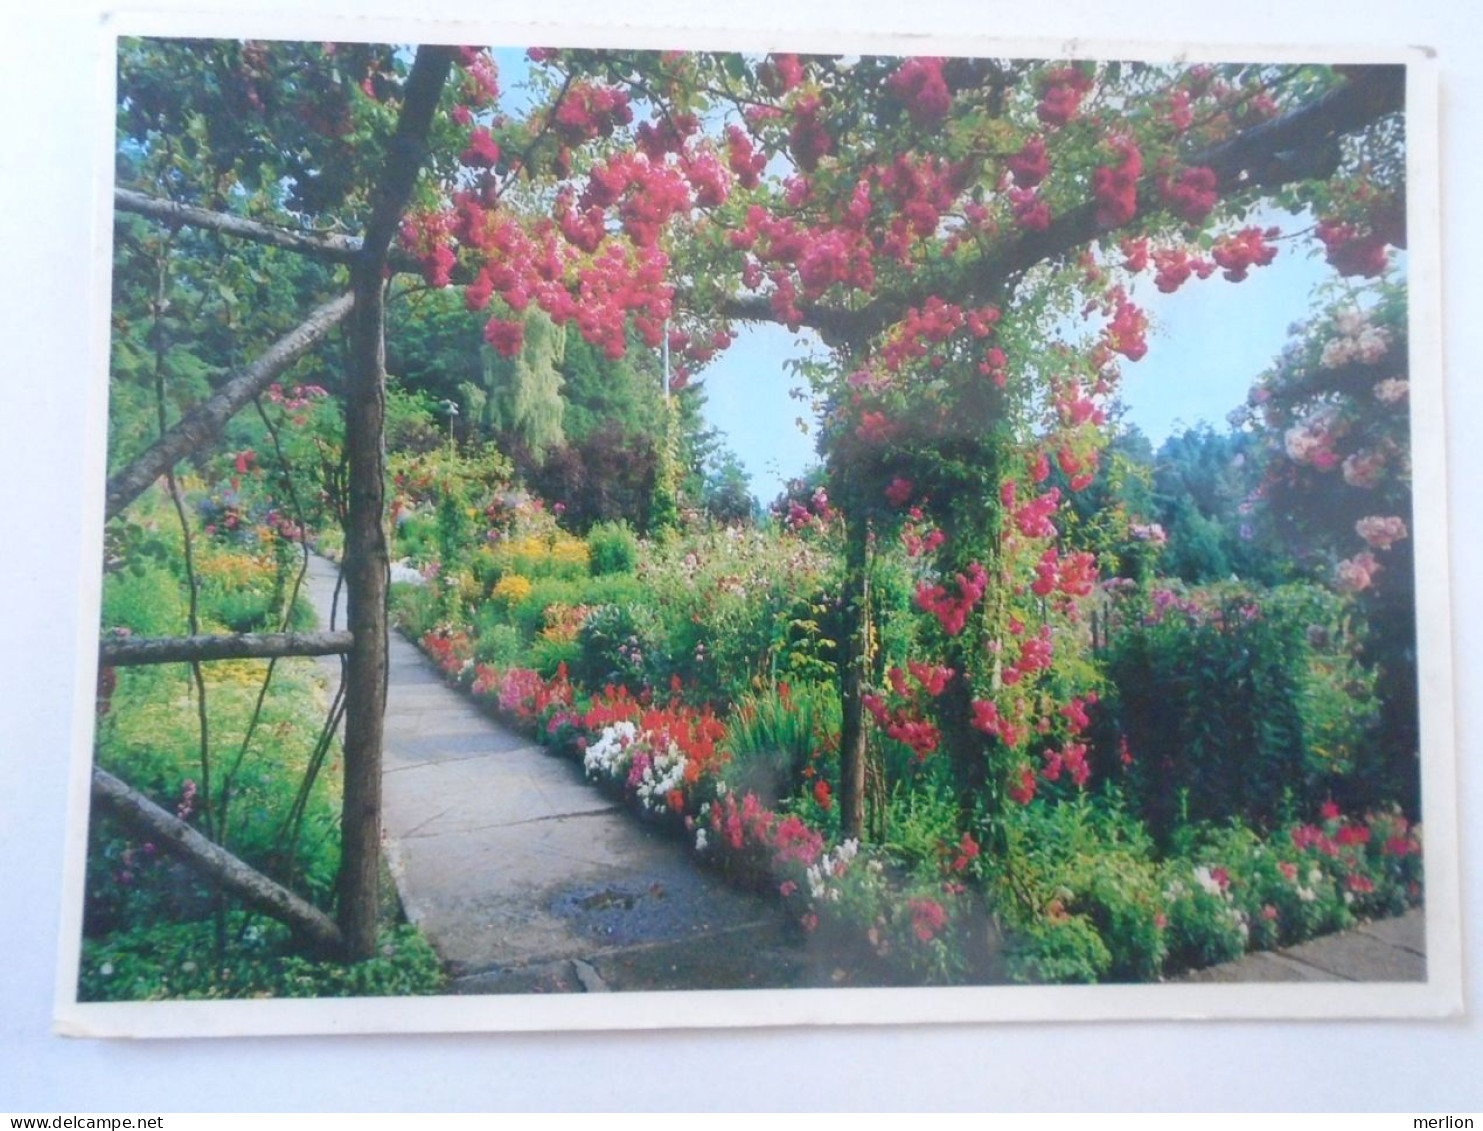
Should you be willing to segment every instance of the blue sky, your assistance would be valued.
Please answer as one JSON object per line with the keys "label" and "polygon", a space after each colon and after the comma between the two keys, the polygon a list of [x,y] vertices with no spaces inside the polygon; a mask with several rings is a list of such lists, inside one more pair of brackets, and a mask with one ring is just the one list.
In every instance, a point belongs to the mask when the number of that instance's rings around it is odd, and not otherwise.
{"label": "blue sky", "polygon": [[[1244,401],[1254,378],[1269,365],[1286,343],[1290,324],[1306,319],[1313,288],[1334,276],[1321,257],[1309,256],[1310,242],[1284,241],[1278,256],[1270,266],[1254,268],[1246,280],[1232,284],[1218,273],[1203,281],[1193,278],[1172,296],[1158,292],[1148,274],[1134,281],[1129,294],[1151,315],[1148,354],[1137,363],[1123,361],[1120,396],[1127,408],[1126,419],[1140,428],[1156,447],[1173,432],[1205,421],[1223,431],[1228,413]],[[812,434],[803,436],[794,421],[800,415],[808,416],[808,405],[788,395],[797,384],[785,362],[821,346],[777,326],[741,326],[739,340],[704,371],[708,421],[723,432],[752,477],[752,491],[765,504],[815,459]],[[1256,222],[1298,227],[1304,222],[1293,217],[1258,217]]]}

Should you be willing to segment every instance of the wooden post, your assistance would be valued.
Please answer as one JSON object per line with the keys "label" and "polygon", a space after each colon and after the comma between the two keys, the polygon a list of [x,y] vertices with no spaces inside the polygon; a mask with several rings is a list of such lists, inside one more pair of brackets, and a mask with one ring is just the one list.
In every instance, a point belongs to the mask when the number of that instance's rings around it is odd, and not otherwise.
{"label": "wooden post", "polygon": [[338,881],[340,923],[350,958],[367,958],[374,951],[380,858],[381,758],[388,668],[386,606],[390,560],[383,526],[385,461],[383,443],[385,401],[382,279],[357,272],[351,330],[351,362],[345,410],[348,489],[344,566],[351,644],[345,679],[344,774],[342,812],[342,861]]}
{"label": "wooden post", "polygon": [[386,170],[373,196],[373,205],[360,255],[351,268],[354,308],[349,319],[349,367],[345,405],[348,490],[344,566],[351,644],[344,683],[345,709],[342,856],[338,879],[339,921],[349,959],[369,958],[375,950],[381,831],[382,744],[388,673],[387,620],[389,557],[384,525],[385,462],[384,439],[385,397],[384,293],[389,246],[426,155],[426,135],[453,58],[450,47],[424,47],[419,49],[406,85],[402,111],[389,150]]}

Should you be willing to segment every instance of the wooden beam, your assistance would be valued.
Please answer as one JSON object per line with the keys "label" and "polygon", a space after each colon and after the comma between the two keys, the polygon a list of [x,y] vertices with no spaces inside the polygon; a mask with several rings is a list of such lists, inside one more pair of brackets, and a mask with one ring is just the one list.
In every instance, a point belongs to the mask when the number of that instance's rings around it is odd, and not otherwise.
{"label": "wooden beam", "polygon": [[221,634],[158,638],[128,637],[105,638],[100,645],[100,665],[111,667],[137,666],[162,663],[345,654],[351,649],[353,638],[349,631],[342,632]]}
{"label": "wooden beam", "polygon": [[115,517],[176,463],[220,435],[227,421],[329,334],[350,312],[354,304],[353,293],[346,293],[317,307],[304,322],[274,343],[254,362],[231,376],[214,394],[198,404],[137,459],[109,479],[106,490],[105,520]]}
{"label": "wooden beam", "polygon": [[107,771],[94,767],[92,779],[92,796],[99,807],[137,834],[148,837],[152,843],[250,907],[286,924],[299,938],[319,951],[332,954],[342,952],[344,940],[339,928],[325,913],[252,867]]}
{"label": "wooden beam", "polygon": [[[232,214],[174,202],[134,190],[115,187],[115,210],[143,216],[170,227],[189,227],[213,231],[223,235],[286,250],[325,262],[348,264],[355,262],[362,253],[363,242],[361,238],[331,233],[318,233],[252,220]],[[389,263],[396,271],[418,273],[423,269],[418,259],[399,248],[390,248],[388,254]]]}

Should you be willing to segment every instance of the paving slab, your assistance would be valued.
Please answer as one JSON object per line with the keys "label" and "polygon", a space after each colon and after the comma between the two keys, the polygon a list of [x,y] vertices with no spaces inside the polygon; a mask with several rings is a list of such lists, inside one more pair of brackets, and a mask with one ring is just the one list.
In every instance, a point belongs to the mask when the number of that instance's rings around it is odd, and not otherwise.
{"label": "paving slab", "polygon": [[1426,953],[1426,923],[1424,913],[1418,909],[1397,917],[1368,923],[1359,928],[1359,932],[1388,944],[1424,957]]}
{"label": "paving slab", "polygon": [[1234,961],[1185,973],[1174,980],[1179,982],[1234,983],[1340,981],[1367,982],[1417,982],[1426,980],[1424,910],[1414,909],[1398,917],[1364,923],[1353,930],[1333,934],[1280,950],[1246,955]]}
{"label": "paving slab", "polygon": [[1207,983],[1334,982],[1346,980],[1333,973],[1273,952],[1259,952],[1246,955],[1233,961],[1188,972],[1175,980],[1190,983]]}
{"label": "paving slab", "polygon": [[[394,633],[389,642],[389,679],[383,762],[383,847],[407,917],[422,929],[456,980],[456,992],[579,992],[597,986],[657,988],[785,983],[803,965],[782,959],[795,933],[775,903],[733,888],[696,866],[676,837],[636,818],[604,792],[584,780],[580,766],[533,744],[448,687],[412,645]],[[311,561],[309,592],[326,623],[337,568],[317,557]],[[328,657],[326,676],[339,678],[340,660]],[[766,936],[768,946],[739,944]]]}
{"label": "paving slab", "polygon": [[1315,940],[1284,950],[1283,954],[1348,980],[1370,982],[1422,982],[1426,980],[1426,960],[1424,954],[1390,944],[1360,929],[1342,933]]}

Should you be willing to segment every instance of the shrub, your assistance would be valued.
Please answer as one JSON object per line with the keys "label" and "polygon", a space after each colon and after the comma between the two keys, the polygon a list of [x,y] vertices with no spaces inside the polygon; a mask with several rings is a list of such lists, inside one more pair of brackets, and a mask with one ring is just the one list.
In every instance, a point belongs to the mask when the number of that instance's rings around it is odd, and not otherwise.
{"label": "shrub", "polygon": [[1182,593],[1157,588],[1146,603],[1131,602],[1123,609],[1126,623],[1114,632],[1107,667],[1117,690],[1108,712],[1135,762],[1126,776],[1135,808],[1164,843],[1184,821],[1221,821],[1236,815],[1270,829],[1296,809],[1314,809],[1347,771],[1376,709],[1365,675],[1354,663],[1340,600],[1309,586],[1289,586],[1261,595],[1234,585]]}
{"label": "shrub", "polygon": [[507,573],[495,584],[490,595],[492,600],[510,607],[516,606],[530,597],[533,586],[529,578],[517,573]]}
{"label": "shrub", "polygon": [[576,605],[581,603],[582,582],[550,577],[541,577],[530,582],[530,587],[525,596],[511,606],[510,613],[511,622],[518,628],[524,640],[534,640],[546,626],[546,610],[553,605]]}
{"label": "shrub", "polygon": [[142,636],[164,636],[184,633],[187,616],[187,606],[183,586],[171,571],[163,566],[149,563],[122,572],[106,574],[104,578],[102,609],[102,624],[106,627],[120,627]]}
{"label": "shrub", "polygon": [[637,567],[639,551],[638,539],[625,521],[597,523],[588,533],[587,542],[590,553],[591,572],[595,575],[630,573]]}
{"label": "shrub", "polygon": [[1112,966],[1112,959],[1095,926],[1084,916],[1064,915],[1032,922],[1013,938],[1006,957],[1007,970],[1012,980],[1029,983],[1092,983],[1100,981]]}
{"label": "shrub", "polygon": [[1246,952],[1250,935],[1249,919],[1237,906],[1218,869],[1192,864],[1185,859],[1169,862],[1164,871],[1166,913],[1166,937],[1169,963],[1173,968],[1202,967],[1232,960]]}
{"label": "shrub", "polygon": [[589,576],[589,549],[584,541],[554,528],[546,532],[522,534],[505,539],[492,548],[500,572],[520,574],[531,579],[552,578],[575,580]]}
{"label": "shrub", "polygon": [[[241,633],[278,630],[282,622],[281,611],[273,594],[248,590],[211,594],[201,604],[200,611],[203,619],[217,622],[230,631]],[[295,603],[287,622],[289,631],[303,631],[313,627],[317,616],[307,598],[301,595]]]}
{"label": "shrub", "polygon": [[[1157,977],[1164,963],[1166,943],[1162,927],[1163,900],[1150,840],[1140,824],[1128,817],[1115,794],[1092,803],[1084,795],[1059,803],[1036,802],[1011,811],[1006,822],[1006,851],[996,866],[1000,890],[1012,900],[1014,923],[1035,937],[1035,923],[1082,919],[1100,937],[1107,961],[1099,976],[1119,980],[1151,980]],[[1050,946],[1065,944],[1063,936],[1051,936]]]}
{"label": "shrub", "polygon": [[573,679],[588,688],[597,689],[609,684],[624,685],[636,690],[666,684],[671,673],[670,659],[665,650],[665,636],[657,616],[646,605],[601,605],[589,615],[577,635],[577,655],[571,667]]}
{"label": "shrub", "polygon": [[[415,639],[420,637],[437,623],[438,614],[436,594],[430,586],[407,583],[393,583],[390,588],[390,607],[393,621]],[[344,618],[342,601],[341,623]]]}
{"label": "shrub", "polygon": [[499,610],[493,606],[485,606],[480,612],[478,630],[474,648],[474,659],[478,662],[500,667],[514,666],[523,658],[524,645],[518,629],[511,625],[494,619],[499,615]]}
{"label": "shrub", "polygon": [[437,558],[438,524],[431,514],[407,513],[399,517],[396,528],[395,546],[397,554],[417,562],[426,562]]}
{"label": "shrub", "polygon": [[654,600],[651,591],[641,580],[631,574],[606,574],[593,577],[582,584],[576,604],[589,606],[643,604]]}
{"label": "shrub", "polygon": [[898,781],[886,805],[884,828],[884,845],[890,853],[908,867],[934,871],[940,869],[942,846],[954,842],[958,836],[959,810],[950,785],[933,774],[919,774],[914,781]]}
{"label": "shrub", "polygon": [[816,593],[830,560],[824,553],[794,537],[773,532],[733,528],[696,535],[649,547],[638,573],[650,590],[646,601],[663,621],[665,653],[681,666],[680,673],[692,696],[722,705],[779,678],[815,677],[824,673],[786,670],[778,663],[789,634],[790,613],[805,595]]}

